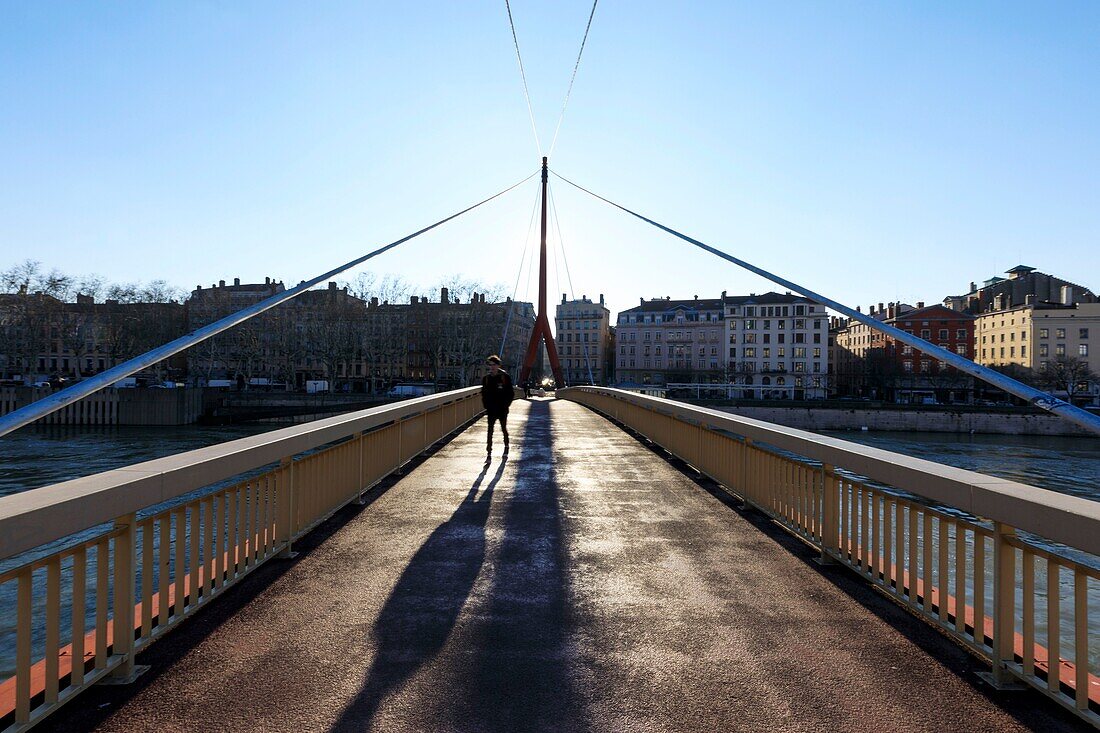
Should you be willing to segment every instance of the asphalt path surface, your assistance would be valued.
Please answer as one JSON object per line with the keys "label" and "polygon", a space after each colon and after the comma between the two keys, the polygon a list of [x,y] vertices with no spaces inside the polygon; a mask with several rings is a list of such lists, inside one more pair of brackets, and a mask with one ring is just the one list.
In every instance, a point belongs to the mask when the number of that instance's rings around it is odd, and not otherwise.
{"label": "asphalt path surface", "polygon": [[41,730],[162,731],[1055,731],[1085,729],[1083,724],[1034,692],[995,693],[978,681],[981,663],[844,569],[816,566],[813,552],[756,513],[738,511],[723,492],[591,411],[568,401],[514,402],[510,420],[512,454],[502,457],[500,442],[486,466],[484,418],[376,492],[368,506],[345,509],[301,543],[297,560],[270,562],[138,658],[152,669],[130,687],[96,687],[44,722]]}

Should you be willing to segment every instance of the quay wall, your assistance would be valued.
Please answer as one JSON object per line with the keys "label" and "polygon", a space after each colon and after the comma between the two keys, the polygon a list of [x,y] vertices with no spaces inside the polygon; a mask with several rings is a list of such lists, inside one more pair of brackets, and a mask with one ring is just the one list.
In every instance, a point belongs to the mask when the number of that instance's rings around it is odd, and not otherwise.
{"label": "quay wall", "polygon": [[714,406],[715,409],[746,417],[811,431],[856,430],[911,432],[978,433],[1013,435],[1076,436],[1091,437],[1091,433],[1055,415],[1026,412],[994,412],[934,410],[894,410],[887,408],[844,408],[801,406]]}
{"label": "quay wall", "polygon": [[[106,388],[40,419],[36,424],[52,425],[123,426],[185,425],[195,423],[203,412],[202,389],[182,388],[174,389]],[[48,388],[20,387],[0,387],[0,415],[6,414],[49,395],[53,391]]]}

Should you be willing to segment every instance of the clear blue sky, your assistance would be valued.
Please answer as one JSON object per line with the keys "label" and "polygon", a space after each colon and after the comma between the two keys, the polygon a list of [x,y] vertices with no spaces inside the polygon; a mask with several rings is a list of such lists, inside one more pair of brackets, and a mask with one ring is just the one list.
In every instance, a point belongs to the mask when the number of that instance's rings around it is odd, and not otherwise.
{"label": "clear blue sky", "polygon": [[[602,0],[551,167],[613,199],[852,305],[899,299],[933,301],[1022,262],[1100,289],[1100,3],[968,3],[679,3]],[[399,3],[4,3],[0,12],[0,267],[30,256],[74,273],[98,272],[114,280],[166,279],[183,287],[234,277],[299,281],[454,211],[532,172],[538,164],[502,1]],[[767,284],[559,184],[556,192],[576,293],[606,293],[613,311],[637,304],[639,296],[763,292]],[[535,193],[532,185],[369,264],[426,284],[453,273],[513,285]],[[589,8],[588,1],[515,2],[513,8],[541,136],[551,138]]]}

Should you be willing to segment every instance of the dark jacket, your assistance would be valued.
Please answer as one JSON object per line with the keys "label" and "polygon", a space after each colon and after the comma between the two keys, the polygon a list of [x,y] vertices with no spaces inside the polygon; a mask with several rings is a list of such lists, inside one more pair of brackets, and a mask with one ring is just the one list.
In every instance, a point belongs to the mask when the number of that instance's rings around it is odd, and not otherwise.
{"label": "dark jacket", "polygon": [[481,394],[483,405],[487,413],[494,415],[506,415],[514,396],[512,380],[506,371],[501,368],[495,376],[491,374],[486,375],[483,380]]}

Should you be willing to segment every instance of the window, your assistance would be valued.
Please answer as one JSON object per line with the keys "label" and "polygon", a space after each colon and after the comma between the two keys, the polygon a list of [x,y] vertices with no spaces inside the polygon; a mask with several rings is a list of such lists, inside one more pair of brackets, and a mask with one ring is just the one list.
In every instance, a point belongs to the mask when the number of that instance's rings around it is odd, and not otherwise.
{"label": "window", "polygon": [[745,358],[756,358],[756,348],[744,348],[744,354]]}
{"label": "window", "polygon": [[967,347],[965,344],[961,344],[956,347],[956,351],[959,355],[966,356],[967,354]]}
{"label": "window", "polygon": [[908,345],[904,345],[902,351],[903,355],[908,355],[912,354],[913,350],[911,346]]}
{"label": "window", "polygon": [[818,347],[813,349],[813,354],[814,358],[820,358],[821,356],[821,349]]}
{"label": "window", "polygon": [[913,370],[913,364],[911,360],[904,360],[903,363],[903,371],[910,374]]}
{"label": "window", "polygon": [[1078,355],[1081,357],[1088,357],[1088,344],[1080,344],[1078,347]]}
{"label": "window", "polygon": [[806,358],[806,347],[795,347],[792,351],[792,358]]}
{"label": "window", "polygon": [[942,341],[949,339],[949,329],[939,329],[939,339]]}
{"label": "window", "polygon": [[1046,328],[1039,328],[1039,338],[1044,339],[1049,338],[1049,330]]}
{"label": "window", "polygon": [[[756,320],[746,320],[744,328],[750,330],[756,329]],[[746,310],[751,310],[750,308]]]}
{"label": "window", "polygon": [[805,362],[792,362],[792,370],[797,373],[805,373]]}
{"label": "window", "polygon": [[1056,331],[1056,338],[1060,339],[1065,338],[1066,330],[1065,328],[1057,328]]}
{"label": "window", "polygon": [[1045,344],[1040,344],[1039,348],[1040,350],[1039,354],[1041,357],[1045,357],[1049,356],[1049,345],[1044,343]]}
{"label": "window", "polygon": [[1056,356],[1065,356],[1066,350],[1065,344],[1056,344]]}
{"label": "window", "polygon": [[931,362],[927,360],[922,360],[920,366],[920,371],[923,373],[929,373],[931,370]]}
{"label": "window", "polygon": [[1087,328],[1079,328],[1079,339],[1084,340],[1088,339],[1088,335],[1089,329]]}
{"label": "window", "polygon": [[1020,353],[1021,357],[1026,357],[1027,355],[1027,349],[1026,345],[1021,345],[1020,349]]}
{"label": "window", "polygon": [[928,340],[931,336],[931,332],[930,329],[922,329],[920,334],[921,338]]}
{"label": "window", "polygon": [[966,329],[957,329],[956,334],[956,338],[961,340],[966,339],[967,335]]}

